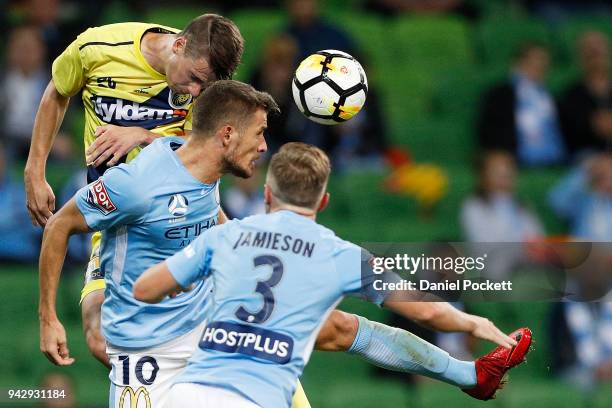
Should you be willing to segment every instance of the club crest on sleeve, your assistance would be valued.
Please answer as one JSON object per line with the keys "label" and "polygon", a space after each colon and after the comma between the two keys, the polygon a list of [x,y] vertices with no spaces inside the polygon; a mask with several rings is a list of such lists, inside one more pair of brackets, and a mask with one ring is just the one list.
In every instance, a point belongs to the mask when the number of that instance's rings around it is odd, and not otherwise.
{"label": "club crest on sleeve", "polygon": [[87,202],[94,207],[100,211],[105,215],[107,215],[118,209],[112,201],[108,193],[102,180],[100,179],[90,185],[88,191]]}

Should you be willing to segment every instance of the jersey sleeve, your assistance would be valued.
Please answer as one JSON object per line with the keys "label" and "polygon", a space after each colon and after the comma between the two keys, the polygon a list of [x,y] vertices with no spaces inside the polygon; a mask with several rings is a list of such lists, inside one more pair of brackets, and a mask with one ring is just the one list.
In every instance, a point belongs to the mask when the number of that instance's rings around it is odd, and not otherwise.
{"label": "jersey sleeve", "polygon": [[82,36],[85,34],[81,34],[55,59],[52,65],[52,77],[55,87],[62,96],[70,97],[78,93],[85,84],[86,80],[86,74],[83,62],[80,48],[82,44]]}
{"label": "jersey sleeve", "polygon": [[223,226],[218,226],[207,230],[189,245],[166,260],[167,266],[177,283],[184,287],[188,287],[192,283],[210,276],[211,264],[215,251],[215,247],[218,233],[223,229]]}
{"label": "jersey sleeve", "polygon": [[105,174],[94,182],[80,189],[75,196],[77,206],[91,229],[101,231],[115,226],[129,224],[145,218],[151,201],[140,190],[134,181],[134,177],[129,172],[129,165],[123,164],[107,170]]}
{"label": "jersey sleeve", "polygon": [[368,251],[354,244],[344,243],[335,256],[336,268],[339,272],[342,280],[341,284],[345,294],[363,299],[381,306],[385,300],[390,294],[390,290],[385,290],[381,282],[396,282],[400,277],[388,271],[376,272],[373,266],[373,255]]}

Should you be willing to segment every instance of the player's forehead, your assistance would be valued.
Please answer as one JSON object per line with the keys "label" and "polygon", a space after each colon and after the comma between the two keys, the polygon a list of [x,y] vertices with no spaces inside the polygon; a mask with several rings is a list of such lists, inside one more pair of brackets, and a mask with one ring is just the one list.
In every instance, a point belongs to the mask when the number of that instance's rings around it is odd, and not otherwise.
{"label": "player's forehead", "polygon": [[255,126],[260,127],[267,127],[267,112],[265,109],[261,108],[257,108],[253,116],[253,122]]}

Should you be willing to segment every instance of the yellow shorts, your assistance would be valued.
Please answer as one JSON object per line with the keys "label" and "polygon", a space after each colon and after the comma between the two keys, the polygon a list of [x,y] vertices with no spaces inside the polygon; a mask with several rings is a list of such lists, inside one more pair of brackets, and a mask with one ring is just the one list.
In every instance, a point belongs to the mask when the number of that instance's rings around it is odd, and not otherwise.
{"label": "yellow shorts", "polygon": [[309,402],[306,396],[300,381],[298,381],[296,389],[292,400],[292,404],[291,407],[294,408],[309,408],[311,407]]}
{"label": "yellow shorts", "polygon": [[84,286],[81,292],[80,303],[89,294],[95,291],[105,289],[105,280],[100,268],[100,252],[101,232],[95,232],[92,236],[91,240],[92,246],[92,250],[87,269],[85,273]]}

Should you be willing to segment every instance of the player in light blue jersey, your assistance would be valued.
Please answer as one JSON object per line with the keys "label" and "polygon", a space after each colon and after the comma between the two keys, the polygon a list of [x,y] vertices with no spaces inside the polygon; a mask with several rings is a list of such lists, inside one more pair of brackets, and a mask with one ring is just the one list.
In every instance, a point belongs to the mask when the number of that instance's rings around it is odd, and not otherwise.
{"label": "player in light blue jersey", "polygon": [[101,265],[106,281],[105,298],[102,308],[102,329],[112,367],[110,405],[117,406],[130,395],[135,396],[143,386],[146,399],[154,407],[163,407],[174,376],[184,368],[187,358],[191,355],[208,307],[211,288],[209,283],[199,283],[192,289],[152,306],[135,300],[132,295],[132,284],[143,271],[185,247],[200,234],[224,219],[219,204],[219,179],[225,172],[248,178],[252,174],[255,161],[267,150],[263,134],[267,123],[267,112],[279,109],[271,96],[236,81],[217,81],[205,91],[205,98],[194,107],[193,133],[187,142],[179,138],[165,138],[155,141],[130,163],[110,169],[98,180],[81,189],[58,213],[51,217],[45,229],[40,259],[40,301],[41,349],[52,362],[61,365],[71,364],[74,360],[69,356],[64,329],[57,317],[55,305],[57,289],[68,238],[73,233],[102,230]]}
{"label": "player in light blue jersey", "polygon": [[[288,407],[299,377],[312,352],[318,332],[334,308],[345,295],[354,294],[387,307],[410,318],[414,318],[412,302],[403,302],[392,299],[390,293],[374,290],[370,257],[360,247],[336,237],[333,232],[315,222],[316,213],[327,205],[330,196],[325,191],[330,170],[329,159],[320,149],[300,143],[288,143],[270,161],[264,194],[269,213],[227,223],[206,231],[189,246],[141,275],[134,286],[134,298],[148,302],[158,302],[178,286],[185,287],[205,281],[214,283],[214,300],[207,312],[207,323],[199,339],[199,347],[172,388],[171,397],[172,407],[196,407],[273,408]],[[457,311],[446,304],[431,304],[429,311],[445,311],[436,317],[438,327],[468,332],[497,341],[502,345],[484,359],[496,370],[482,369],[483,362],[463,362],[451,358],[443,351],[411,335],[392,331],[389,335],[365,322],[354,340],[354,348],[360,349],[376,347],[378,353],[387,354],[386,344],[395,344],[397,353],[389,358],[389,366],[414,365],[427,366],[430,376],[476,390],[495,391],[505,371],[520,362],[528,350],[531,335],[521,332],[520,338],[506,336],[487,320]],[[383,345],[371,345],[374,336]]]}

